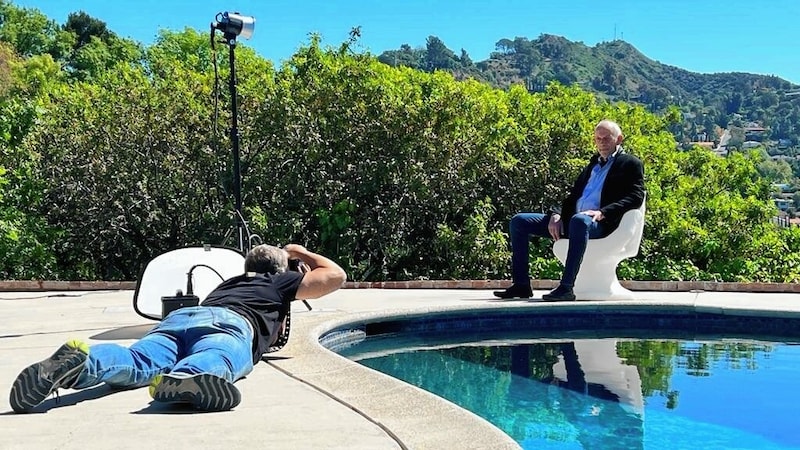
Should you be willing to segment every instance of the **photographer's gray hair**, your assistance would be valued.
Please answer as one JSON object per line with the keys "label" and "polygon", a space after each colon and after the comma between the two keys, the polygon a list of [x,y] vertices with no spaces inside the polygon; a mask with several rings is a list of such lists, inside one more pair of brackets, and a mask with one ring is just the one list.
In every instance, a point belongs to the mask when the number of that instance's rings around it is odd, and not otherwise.
{"label": "photographer's gray hair", "polygon": [[253,272],[265,274],[277,274],[286,272],[288,267],[288,255],[286,251],[278,247],[265,244],[261,244],[251,249],[247,254],[245,260],[245,272]]}

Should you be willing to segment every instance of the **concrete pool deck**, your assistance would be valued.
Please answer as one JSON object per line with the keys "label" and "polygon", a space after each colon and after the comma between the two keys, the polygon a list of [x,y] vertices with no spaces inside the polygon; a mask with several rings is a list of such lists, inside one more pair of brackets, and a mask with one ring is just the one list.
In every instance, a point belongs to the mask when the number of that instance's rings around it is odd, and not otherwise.
{"label": "concrete pool deck", "polygon": [[[201,448],[354,449],[510,449],[519,447],[500,430],[471,413],[426,392],[348,360],[323,348],[318,342],[319,336],[343,324],[385,317],[407,317],[447,311],[503,308],[581,310],[595,311],[633,304],[689,311],[748,316],[800,318],[800,293],[698,292],[636,291],[638,299],[632,302],[596,302],[542,303],[535,301],[499,301],[492,298],[491,290],[447,289],[343,289],[320,300],[311,301],[311,312],[299,301],[293,305],[291,341],[281,350],[271,354],[247,377],[237,383],[244,400],[230,412],[199,414],[152,403],[146,389],[115,392],[103,386],[84,391],[61,390],[59,399],[49,398],[31,414],[13,414],[6,397],[14,379],[25,366],[47,357],[68,338],[80,338],[92,344],[105,342],[132,343],[156,322],[137,316],[132,307],[133,290],[87,291],[0,292],[0,382],[6,399],[0,405],[0,449],[84,449]],[[535,290],[536,297],[547,291]]]}

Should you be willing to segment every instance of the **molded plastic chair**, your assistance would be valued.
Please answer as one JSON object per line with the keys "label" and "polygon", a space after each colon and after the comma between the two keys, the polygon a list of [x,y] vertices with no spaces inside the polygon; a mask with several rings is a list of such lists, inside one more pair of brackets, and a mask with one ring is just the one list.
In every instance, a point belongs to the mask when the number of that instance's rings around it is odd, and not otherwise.
{"label": "molded plastic chair", "polygon": [[[617,340],[607,339],[576,339],[573,344],[577,358],[577,367],[583,374],[583,378],[586,384],[601,387],[617,397],[616,403],[625,411],[637,417],[626,417],[623,422],[615,424],[618,426],[641,421],[644,415],[644,398],[642,390],[642,381],[636,366],[619,357],[617,353]],[[568,368],[563,354],[552,367],[554,377],[562,382],[570,382]]]}
{"label": "molded plastic chair", "polygon": [[[622,260],[633,257],[638,254],[643,234],[646,196],[640,208],[628,211],[624,215],[618,228],[605,238],[589,240],[585,254],[575,282],[574,290],[577,300],[631,300],[635,298],[634,294],[619,283],[616,273],[617,266]],[[560,239],[553,244],[553,253],[564,265],[568,248],[568,239]]]}

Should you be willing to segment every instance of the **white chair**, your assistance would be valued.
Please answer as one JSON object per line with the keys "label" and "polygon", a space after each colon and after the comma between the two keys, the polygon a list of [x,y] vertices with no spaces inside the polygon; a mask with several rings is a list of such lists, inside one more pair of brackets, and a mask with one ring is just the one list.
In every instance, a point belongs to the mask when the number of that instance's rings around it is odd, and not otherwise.
{"label": "white chair", "polygon": [[[583,373],[584,379],[587,384],[598,385],[617,396],[620,407],[630,414],[635,414],[639,421],[645,414],[641,379],[637,367],[620,358],[617,352],[617,340],[609,339],[575,339],[574,346],[580,369]],[[569,381],[565,360],[562,354],[552,368],[554,377],[563,382]],[[636,420],[633,416],[626,419]]]}
{"label": "white chair", "polygon": [[[633,257],[638,254],[643,234],[646,196],[640,208],[628,211],[623,216],[619,227],[605,238],[589,240],[584,257],[575,282],[574,289],[577,300],[631,300],[635,298],[634,294],[619,283],[616,272],[617,266],[622,260]],[[553,244],[553,253],[564,265],[568,249],[568,239],[560,239]]]}

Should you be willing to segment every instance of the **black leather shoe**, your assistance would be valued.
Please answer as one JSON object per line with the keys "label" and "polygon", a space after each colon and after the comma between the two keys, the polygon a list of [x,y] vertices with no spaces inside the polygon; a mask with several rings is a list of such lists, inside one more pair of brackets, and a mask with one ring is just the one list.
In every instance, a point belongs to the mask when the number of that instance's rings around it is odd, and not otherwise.
{"label": "black leather shoe", "polygon": [[526,299],[532,297],[532,290],[530,286],[520,285],[513,285],[508,288],[502,291],[494,291],[494,296],[504,299],[517,298],[521,298]]}
{"label": "black leather shoe", "polygon": [[555,289],[547,294],[542,295],[542,300],[547,301],[574,301],[576,298],[572,288],[566,288],[560,285]]}

